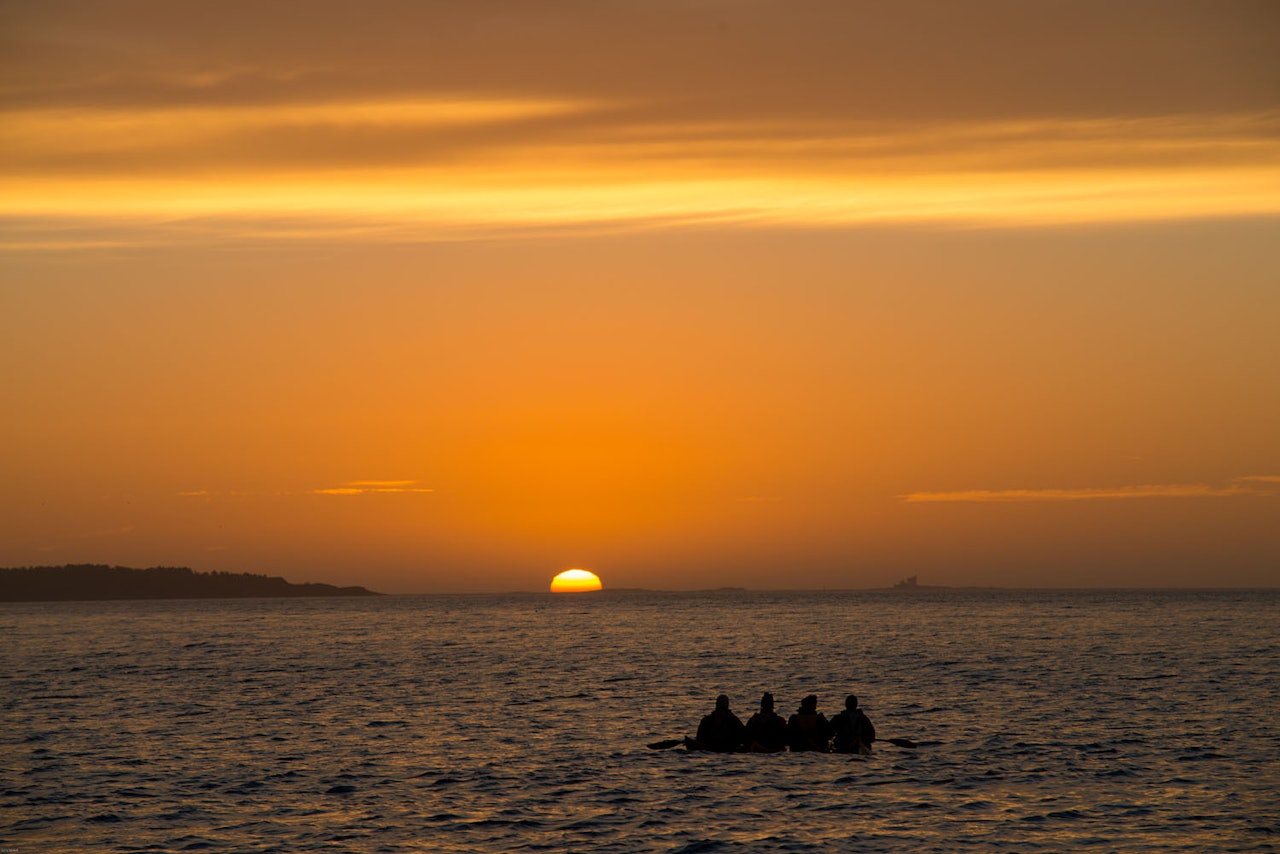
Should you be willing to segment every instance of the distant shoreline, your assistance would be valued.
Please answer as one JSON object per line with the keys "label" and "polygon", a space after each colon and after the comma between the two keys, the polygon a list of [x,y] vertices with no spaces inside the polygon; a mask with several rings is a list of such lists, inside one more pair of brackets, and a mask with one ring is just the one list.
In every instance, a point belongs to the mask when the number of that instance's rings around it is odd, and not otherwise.
{"label": "distant shoreline", "polygon": [[[543,596],[579,600],[582,594],[549,593],[545,590],[475,590],[378,592],[359,586],[339,586],[323,583],[293,583],[277,576],[223,572],[199,572],[183,567],[157,567],[146,569],[87,564],[81,565],[0,568],[0,603],[35,602],[185,600],[204,599],[381,597],[386,596],[494,597],[507,596]],[[691,596],[795,594],[814,595],[871,594],[910,599],[920,594],[1021,593],[1278,593],[1280,587],[1007,587],[976,585],[898,585],[838,588],[750,588],[738,586],[690,589],[670,589],[635,587],[606,587],[592,595],[674,595]]]}
{"label": "distant shoreline", "polygon": [[358,597],[384,595],[359,586],[340,587],[322,583],[291,583],[281,577],[227,572],[197,572],[185,567],[157,567],[145,569],[100,565],[66,565],[0,569],[0,602],[156,600],[173,599]]}
{"label": "distant shoreline", "polygon": [[705,588],[687,589],[624,587],[606,587],[601,590],[581,593],[549,593],[544,590],[407,591],[382,594],[392,596],[549,596],[556,598],[577,599],[585,595],[616,594],[663,594],[696,596],[740,593],[755,594],[823,594],[873,593],[904,594],[909,597],[912,593],[967,593],[982,592],[1005,593],[1274,593],[1280,593],[1280,587],[1251,586],[1247,587],[1023,587],[920,585],[910,588],[891,586],[853,588]]}

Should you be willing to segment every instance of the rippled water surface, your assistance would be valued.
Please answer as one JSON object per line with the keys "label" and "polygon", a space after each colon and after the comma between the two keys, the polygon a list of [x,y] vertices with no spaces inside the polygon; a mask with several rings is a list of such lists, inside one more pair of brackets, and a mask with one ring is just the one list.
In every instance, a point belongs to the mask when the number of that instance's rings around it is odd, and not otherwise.
{"label": "rippled water surface", "polygon": [[[1280,594],[1273,592],[939,592],[642,594],[598,594],[1,605],[0,847],[7,851],[851,851],[1062,850],[1261,851],[1280,847]],[[690,734],[721,691],[745,719],[764,690],[774,692],[784,713],[811,691],[830,715],[855,691],[881,734],[925,742],[915,751],[881,743],[870,758],[807,754],[715,755],[645,749],[648,742]]]}

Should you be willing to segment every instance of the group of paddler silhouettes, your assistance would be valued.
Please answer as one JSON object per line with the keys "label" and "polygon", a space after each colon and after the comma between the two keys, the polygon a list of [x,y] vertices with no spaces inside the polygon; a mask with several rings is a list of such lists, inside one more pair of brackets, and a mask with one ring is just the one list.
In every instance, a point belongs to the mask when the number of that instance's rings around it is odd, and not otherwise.
{"label": "group of paddler silhouettes", "polygon": [[876,738],[875,728],[858,704],[858,698],[852,694],[847,696],[844,709],[829,720],[817,710],[818,698],[812,694],[803,698],[796,712],[786,719],[775,712],[773,694],[766,692],[761,698],[759,711],[752,715],[745,724],[731,711],[729,698],[722,694],[717,697],[714,711],[702,718],[695,738],[685,738],[683,742],[687,749],[720,752],[760,752],[764,753],[813,751],[868,755]]}

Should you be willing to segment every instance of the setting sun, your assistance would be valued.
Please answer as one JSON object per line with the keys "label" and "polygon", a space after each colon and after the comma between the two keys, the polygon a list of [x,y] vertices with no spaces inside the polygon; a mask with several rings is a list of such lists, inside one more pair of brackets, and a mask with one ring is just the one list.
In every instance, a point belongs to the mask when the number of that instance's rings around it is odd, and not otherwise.
{"label": "setting sun", "polygon": [[575,568],[560,573],[553,578],[550,585],[550,591],[558,593],[596,591],[602,589],[602,582],[597,575],[589,571]]}

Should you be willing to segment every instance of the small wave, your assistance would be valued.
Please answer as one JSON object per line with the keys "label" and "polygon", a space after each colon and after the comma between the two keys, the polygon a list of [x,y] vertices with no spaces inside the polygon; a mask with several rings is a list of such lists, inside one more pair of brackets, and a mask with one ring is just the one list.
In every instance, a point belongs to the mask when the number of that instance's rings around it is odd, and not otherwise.
{"label": "small wave", "polygon": [[702,854],[702,852],[710,852],[724,850],[727,846],[725,842],[714,840],[698,840],[687,844],[677,849],[673,849],[672,854]]}
{"label": "small wave", "polygon": [[56,822],[65,820],[72,817],[67,815],[46,815],[41,817],[20,820],[10,825],[5,826],[3,830],[8,833],[23,832],[42,828],[48,825]]}
{"label": "small wave", "polygon": [[990,801],[981,799],[967,802],[960,805],[959,809],[964,810],[988,810],[993,808],[994,804]]}
{"label": "small wave", "polygon": [[430,785],[434,787],[439,787],[456,785],[462,782],[461,778],[449,776],[444,776],[434,780]]}
{"label": "small wave", "polygon": [[[485,818],[466,822],[465,826],[469,828],[501,827],[506,828],[541,828],[544,823],[535,819],[522,818],[516,819]],[[572,824],[568,829],[573,829]]]}
{"label": "small wave", "polygon": [[123,798],[151,798],[156,796],[154,793],[144,789],[134,788],[125,788],[117,791],[116,795]]}
{"label": "small wave", "polygon": [[1149,807],[1140,806],[1124,810],[1120,815],[1125,818],[1146,816],[1154,814],[1155,810]]}

